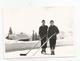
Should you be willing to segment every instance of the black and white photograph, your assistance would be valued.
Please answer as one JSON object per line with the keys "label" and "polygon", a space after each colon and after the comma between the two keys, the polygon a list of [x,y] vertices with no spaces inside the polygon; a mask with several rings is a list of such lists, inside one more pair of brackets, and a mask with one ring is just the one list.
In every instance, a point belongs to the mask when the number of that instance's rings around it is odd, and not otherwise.
{"label": "black and white photograph", "polygon": [[74,8],[74,6],[45,6],[43,7],[32,7],[10,8],[3,8],[3,12],[4,26],[4,34],[5,50],[5,55],[4,53],[5,58],[19,58],[36,57],[52,57],[50,58],[59,57],[75,57],[75,41],[73,37],[74,36],[73,27]]}

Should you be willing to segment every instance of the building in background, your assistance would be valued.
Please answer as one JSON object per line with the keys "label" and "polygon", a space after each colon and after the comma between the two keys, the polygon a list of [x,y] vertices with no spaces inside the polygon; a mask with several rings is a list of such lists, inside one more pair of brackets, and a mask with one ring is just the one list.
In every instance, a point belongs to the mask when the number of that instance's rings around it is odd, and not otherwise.
{"label": "building in background", "polygon": [[24,41],[30,41],[30,37],[24,33],[22,32],[19,34],[17,34],[13,33],[12,28],[10,27],[8,35],[8,36],[5,38],[9,40],[13,40]]}

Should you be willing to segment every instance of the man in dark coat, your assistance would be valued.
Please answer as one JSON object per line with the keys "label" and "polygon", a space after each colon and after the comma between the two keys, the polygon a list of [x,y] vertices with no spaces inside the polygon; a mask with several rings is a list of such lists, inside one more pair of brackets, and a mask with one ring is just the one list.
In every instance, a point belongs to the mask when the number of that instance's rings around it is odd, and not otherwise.
{"label": "man in dark coat", "polygon": [[[50,26],[48,30],[48,39],[50,36],[52,36],[49,41],[50,44],[50,49],[51,49],[51,55],[55,55],[54,50],[55,49],[55,45],[56,45],[56,39],[57,39],[57,35],[59,32],[58,28],[54,25],[54,21],[52,20],[50,21]],[[54,34],[54,35],[53,35]],[[52,35],[53,35],[53,36]]]}
{"label": "man in dark coat", "polygon": [[45,45],[44,42],[45,43],[47,39],[47,31],[48,27],[49,26],[45,25],[45,20],[42,20],[42,24],[39,28],[39,35],[41,39],[41,46],[44,44],[44,47],[43,45],[41,53],[44,54],[46,53],[47,43]]}

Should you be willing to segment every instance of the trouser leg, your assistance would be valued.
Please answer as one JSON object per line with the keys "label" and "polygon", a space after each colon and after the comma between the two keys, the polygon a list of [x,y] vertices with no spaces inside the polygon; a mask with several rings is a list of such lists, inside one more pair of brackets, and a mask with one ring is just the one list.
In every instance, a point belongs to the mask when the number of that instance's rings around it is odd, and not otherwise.
{"label": "trouser leg", "polygon": [[54,38],[50,39],[50,45],[51,55],[54,55],[55,54],[54,51],[56,44],[56,39],[52,39]]}
{"label": "trouser leg", "polygon": [[[46,42],[46,37],[42,40],[41,40],[42,51],[42,52],[46,52],[47,43],[45,44],[44,43]],[[43,44],[44,44],[44,46],[42,46]]]}

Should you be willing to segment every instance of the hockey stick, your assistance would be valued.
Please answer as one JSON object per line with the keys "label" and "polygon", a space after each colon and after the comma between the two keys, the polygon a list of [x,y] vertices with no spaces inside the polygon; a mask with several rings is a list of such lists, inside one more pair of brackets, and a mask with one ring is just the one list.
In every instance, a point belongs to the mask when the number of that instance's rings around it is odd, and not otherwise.
{"label": "hockey stick", "polygon": [[[21,56],[26,56],[28,54],[30,54],[28,53],[32,50],[31,48],[28,52],[23,54],[22,52],[20,55]],[[36,43],[33,47],[33,48],[37,47],[35,46],[40,42]],[[45,39],[43,38],[47,36],[45,34],[45,36],[40,40]]]}
{"label": "hockey stick", "polygon": [[57,33],[54,33],[54,34],[50,36],[46,42],[41,46],[40,46],[39,50],[36,51],[32,56],[36,55],[37,53],[40,49],[41,48],[48,42],[50,38],[53,38],[51,37]]}

